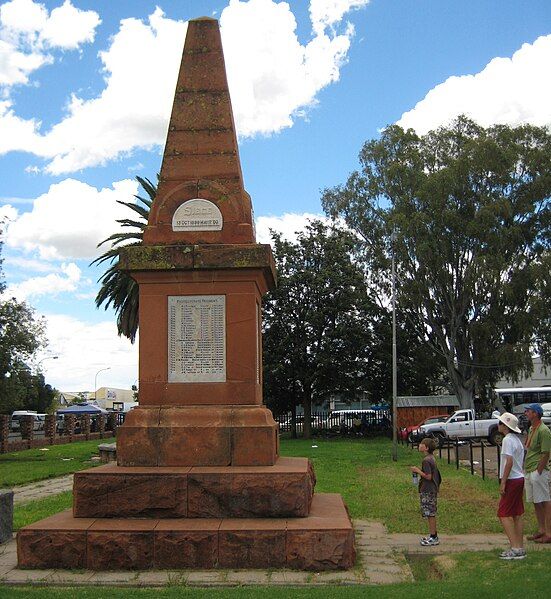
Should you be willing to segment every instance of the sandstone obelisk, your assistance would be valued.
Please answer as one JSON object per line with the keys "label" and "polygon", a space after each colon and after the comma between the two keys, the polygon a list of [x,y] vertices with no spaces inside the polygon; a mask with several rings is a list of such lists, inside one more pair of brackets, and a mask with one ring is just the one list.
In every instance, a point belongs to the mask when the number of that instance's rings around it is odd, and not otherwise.
{"label": "sandstone obelisk", "polygon": [[319,570],[351,567],[354,562],[354,535],[349,516],[339,494],[314,494],[314,469],[306,458],[278,458],[278,430],[270,411],[262,404],[261,297],[275,285],[275,271],[270,246],[255,243],[251,201],[244,188],[218,23],[210,18],[190,20],[179,74],[158,189],[142,244],[121,249],[120,266],[138,282],[140,309],[140,407],[128,413],[124,425],[117,431],[117,463],[75,473],[73,513],[62,513],[22,529],[18,535],[19,566],[102,569],[287,567]]}

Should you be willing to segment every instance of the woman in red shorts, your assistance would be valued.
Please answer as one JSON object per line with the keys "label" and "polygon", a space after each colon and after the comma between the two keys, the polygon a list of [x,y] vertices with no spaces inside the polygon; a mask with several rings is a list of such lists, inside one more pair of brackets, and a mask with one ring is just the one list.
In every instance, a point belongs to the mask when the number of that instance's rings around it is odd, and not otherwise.
{"label": "woman in red shorts", "polygon": [[500,558],[508,560],[513,559],[524,559],[526,555],[523,539],[523,520],[524,508],[523,501],[524,479],[523,467],[524,457],[524,446],[518,434],[521,432],[518,426],[518,418],[507,412],[499,416],[499,431],[504,435],[501,448],[500,479],[500,491],[501,497],[497,514],[500,519],[510,543],[510,549],[501,553]]}

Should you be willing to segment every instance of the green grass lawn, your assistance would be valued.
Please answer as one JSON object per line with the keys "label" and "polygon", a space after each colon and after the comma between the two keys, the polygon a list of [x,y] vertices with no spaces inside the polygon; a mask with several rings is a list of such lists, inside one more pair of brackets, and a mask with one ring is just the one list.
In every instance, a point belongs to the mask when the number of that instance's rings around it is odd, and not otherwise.
{"label": "green grass lawn", "polygon": [[[352,518],[383,520],[390,532],[423,532],[425,526],[419,514],[417,489],[411,484],[410,465],[419,464],[422,455],[406,446],[399,446],[399,458],[397,463],[391,461],[391,444],[387,439],[353,440],[299,440],[281,439],[281,455],[310,457],[314,462],[317,479],[316,492],[340,492],[348,504]],[[443,479],[439,504],[439,531],[447,533],[502,532],[495,513],[498,499],[497,480],[484,480],[463,469],[457,470],[442,459],[440,463]],[[0,456],[1,484],[6,485],[57,476],[92,466],[89,459],[97,449],[99,440],[52,447],[48,452],[32,450]],[[65,493],[55,498],[47,498],[15,507],[15,521],[17,528],[72,506],[71,493]],[[72,457],[72,461],[63,461],[61,457]],[[533,521],[533,515],[529,511],[528,520]]]}
{"label": "green grass lawn", "polygon": [[0,488],[20,485],[68,474],[97,465],[99,463],[90,461],[91,457],[98,454],[98,445],[110,441],[104,439],[51,446],[9,453],[0,455]]}
{"label": "green grass lawn", "polygon": [[[382,520],[391,532],[422,532],[425,526],[419,514],[418,495],[417,489],[412,485],[409,465],[420,465],[422,455],[406,446],[398,445],[398,462],[391,462],[391,443],[388,439],[351,440],[288,440],[281,441],[281,454],[289,456],[307,456],[313,460],[317,477],[316,492],[338,492],[342,494],[353,518]],[[501,527],[496,516],[497,505],[499,497],[498,484],[495,479],[483,479],[463,469],[456,470],[455,465],[448,465],[446,459],[438,460],[443,479],[438,506],[438,531],[446,533],[468,533],[501,532]]]}
{"label": "green grass lawn", "polygon": [[115,599],[132,596],[138,599],[172,599],[179,597],[194,599],[207,596],[212,599],[286,599],[290,596],[294,599],[424,599],[431,597],[446,599],[463,599],[474,595],[479,599],[511,599],[525,596],[536,599],[547,597],[549,592],[551,557],[549,551],[532,552],[524,561],[506,562],[500,561],[495,552],[469,553],[455,555],[445,560],[446,568],[436,568],[431,564],[432,558],[425,559],[423,564],[418,567],[421,581],[413,583],[379,586],[265,587],[211,588],[206,589],[175,586],[160,588],[96,588],[0,587],[0,597],[39,599],[53,599],[71,597],[82,599],[97,599],[107,597]]}

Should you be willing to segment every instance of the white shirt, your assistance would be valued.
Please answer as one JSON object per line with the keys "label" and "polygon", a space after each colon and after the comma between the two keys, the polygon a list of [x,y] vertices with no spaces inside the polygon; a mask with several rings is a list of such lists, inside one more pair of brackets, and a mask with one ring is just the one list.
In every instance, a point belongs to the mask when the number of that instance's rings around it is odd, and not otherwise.
{"label": "white shirt", "polygon": [[503,478],[506,460],[506,456],[511,456],[513,461],[512,469],[509,474],[508,479],[524,478],[523,468],[524,456],[525,451],[524,446],[518,435],[509,432],[503,439],[501,449],[500,478]]}

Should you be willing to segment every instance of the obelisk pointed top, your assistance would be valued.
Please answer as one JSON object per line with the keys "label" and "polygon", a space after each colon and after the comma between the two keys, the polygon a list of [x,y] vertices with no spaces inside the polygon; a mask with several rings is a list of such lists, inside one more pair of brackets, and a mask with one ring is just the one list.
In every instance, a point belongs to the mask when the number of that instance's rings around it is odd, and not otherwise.
{"label": "obelisk pointed top", "polygon": [[[250,199],[244,188],[218,21],[207,16],[189,21],[163,159],[157,197],[153,205],[147,229],[144,233],[144,243],[151,244],[184,243],[255,243]],[[190,200],[205,200],[195,202],[185,205]]]}

